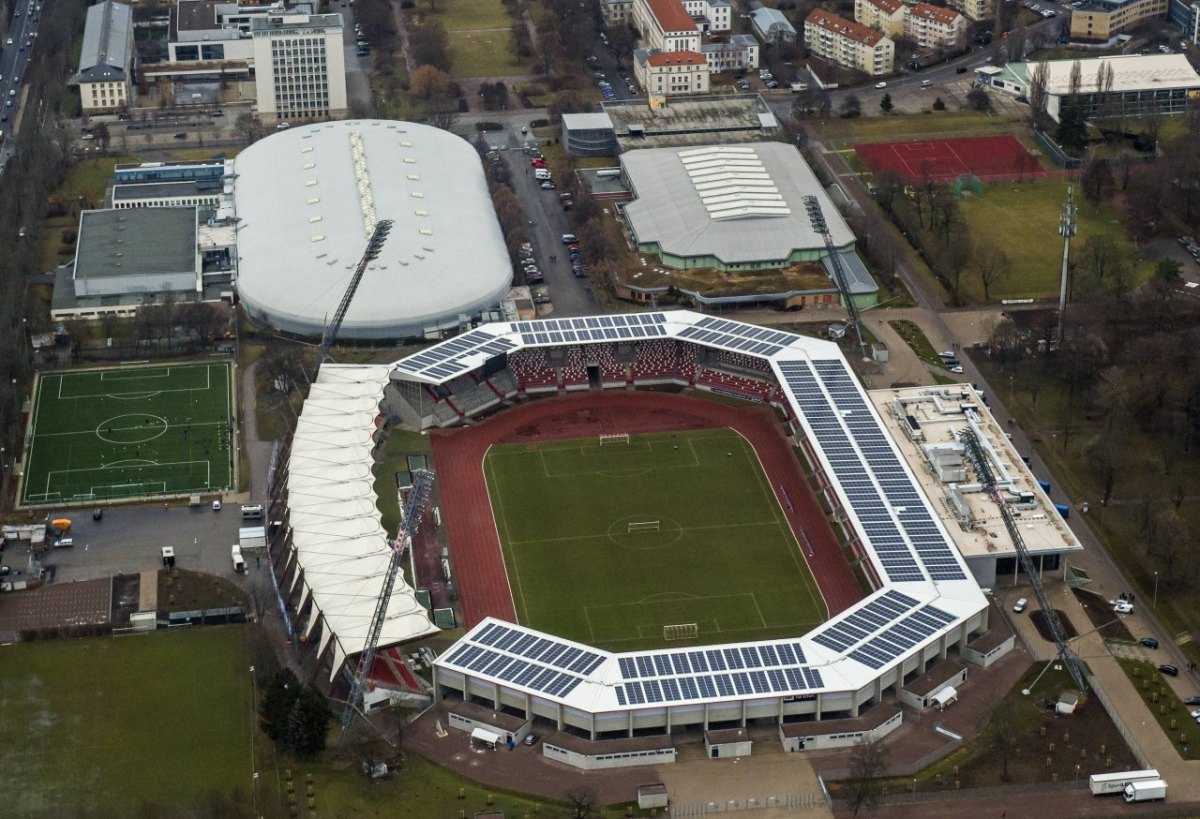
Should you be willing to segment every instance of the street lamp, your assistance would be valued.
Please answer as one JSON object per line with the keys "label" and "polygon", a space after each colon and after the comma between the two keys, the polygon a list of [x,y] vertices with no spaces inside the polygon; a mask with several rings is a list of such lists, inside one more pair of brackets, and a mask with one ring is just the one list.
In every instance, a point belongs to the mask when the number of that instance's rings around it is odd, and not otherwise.
{"label": "street lamp", "polygon": [[1154,571],[1154,587],[1153,602],[1152,607],[1156,609],[1157,605],[1158,581],[1159,575],[1158,571]]}

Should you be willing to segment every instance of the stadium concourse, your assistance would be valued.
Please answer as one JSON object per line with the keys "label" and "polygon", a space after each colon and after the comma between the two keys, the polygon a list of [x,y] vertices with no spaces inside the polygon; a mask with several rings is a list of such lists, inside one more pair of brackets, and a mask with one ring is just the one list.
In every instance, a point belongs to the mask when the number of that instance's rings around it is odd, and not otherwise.
{"label": "stadium concourse", "polygon": [[[342,478],[355,479],[363,491],[381,417],[418,428],[454,425],[509,400],[537,394],[675,384],[775,405],[848,541],[847,547],[875,592],[805,635],[754,642],[618,653],[571,642],[491,616],[478,622],[434,663],[435,698],[453,693],[526,720],[541,719],[591,739],[633,735],[634,730],[735,723],[849,718],[882,699],[885,691],[987,630],[987,601],[835,344],[684,310],[485,325],[397,362],[391,367],[324,367],[313,393],[331,398],[306,402],[295,444],[311,439],[305,490],[317,511],[302,527],[292,520],[292,548],[281,585],[306,591],[293,597],[305,634],[336,644],[334,675],[345,657],[362,650],[365,625],[380,589],[388,542],[369,503],[355,505],[356,548],[348,550],[336,531],[344,519],[318,498],[342,498]],[[409,605],[411,590],[404,589],[400,605],[394,598],[382,646],[429,634],[430,621]],[[314,468],[327,458],[345,466],[339,470]],[[297,469],[293,462],[288,477],[289,494]],[[443,484],[457,476],[442,472]]]}

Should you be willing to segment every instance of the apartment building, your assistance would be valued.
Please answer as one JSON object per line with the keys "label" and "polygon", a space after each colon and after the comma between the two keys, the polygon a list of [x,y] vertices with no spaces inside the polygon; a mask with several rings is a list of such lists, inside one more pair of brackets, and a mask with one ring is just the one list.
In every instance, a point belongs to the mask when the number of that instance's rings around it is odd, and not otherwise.
{"label": "apartment building", "polygon": [[993,0],[947,0],[947,5],[963,14],[970,21],[975,23],[993,17]]}
{"label": "apartment building", "polygon": [[855,21],[878,31],[890,38],[897,38],[904,34],[907,6],[902,0],[855,0]]}
{"label": "apartment building", "polygon": [[685,51],[700,52],[701,34],[694,20],[679,0],[634,0],[632,16],[634,26],[640,34],[643,45],[648,52]]}
{"label": "apartment building", "polygon": [[1168,0],[1092,0],[1073,10],[1071,14],[1070,35],[1073,40],[1096,42],[1105,42],[1119,33],[1127,30],[1148,19],[1167,16]]}
{"label": "apartment building", "polygon": [[729,0],[681,0],[684,8],[704,34],[725,32],[731,30],[731,4]]}
{"label": "apartment building", "polygon": [[915,41],[921,48],[934,49],[952,49],[965,44],[967,23],[961,14],[945,7],[919,2],[907,10],[904,25],[904,35]]}
{"label": "apartment building", "polygon": [[627,25],[631,19],[633,6],[633,0],[601,0],[601,10],[606,26],[611,27],[619,25]]}
{"label": "apartment building", "polygon": [[310,15],[280,14],[253,19],[250,32],[254,45],[254,63],[258,113],[261,120],[268,123],[344,117],[347,112],[347,101],[342,18],[340,14]]}
{"label": "apartment building", "polygon": [[82,113],[87,114],[111,113],[130,105],[134,99],[133,70],[133,50],[134,40],[132,10],[130,6],[106,0],[88,8],[78,70],[74,80],[80,87]]}
{"label": "apartment building", "polygon": [[808,46],[815,55],[843,66],[861,71],[872,77],[893,73],[895,47],[893,41],[879,32],[860,23],[846,19],[820,9],[814,9],[805,20],[805,39]]}
{"label": "apartment building", "polygon": [[736,72],[754,70],[759,67],[760,51],[759,41],[753,36],[746,34],[736,34],[731,36],[724,42],[710,42],[702,45],[701,50],[711,73]]}
{"label": "apartment building", "polygon": [[637,80],[650,96],[675,96],[693,94],[703,94],[709,92],[709,68],[703,54],[690,51],[675,51],[651,53],[640,51],[635,54],[634,69]]}

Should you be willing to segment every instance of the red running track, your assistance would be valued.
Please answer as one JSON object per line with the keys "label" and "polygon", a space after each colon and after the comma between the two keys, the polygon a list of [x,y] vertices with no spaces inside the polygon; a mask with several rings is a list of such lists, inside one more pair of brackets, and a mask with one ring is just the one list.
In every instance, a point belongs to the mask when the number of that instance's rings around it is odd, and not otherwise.
{"label": "red running track", "polygon": [[[800,470],[800,465],[772,410],[767,407],[734,407],[695,397],[653,392],[588,393],[535,400],[495,415],[471,427],[431,432],[434,459],[440,478],[441,506],[467,629],[489,616],[515,622],[516,615],[483,470],[484,455],[492,444],[589,437],[604,433],[645,433],[727,427],[738,431],[755,449],[832,616],[857,603],[863,595],[818,502]],[[787,498],[778,497],[781,486]]]}

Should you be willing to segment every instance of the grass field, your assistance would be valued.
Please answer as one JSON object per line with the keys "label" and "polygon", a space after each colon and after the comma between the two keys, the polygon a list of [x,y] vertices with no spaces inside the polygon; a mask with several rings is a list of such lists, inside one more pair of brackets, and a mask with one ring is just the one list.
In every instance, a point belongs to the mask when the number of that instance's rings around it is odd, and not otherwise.
{"label": "grass field", "polygon": [[52,372],[39,376],[30,427],[22,499],[28,505],[152,495],[174,494],[228,487],[232,481],[231,436],[231,371],[227,362]]}
{"label": "grass field", "polygon": [[508,29],[514,20],[506,11],[501,0],[441,0],[438,7],[443,10],[436,15],[448,31],[474,30],[498,28]]}
{"label": "grass field", "polygon": [[[1061,268],[1062,240],[1058,233],[1058,223],[1066,197],[1066,182],[1059,180],[1017,184],[1011,183],[985,185],[982,198],[964,197],[958,201],[975,240],[990,240],[1005,251],[1011,262],[1012,274],[991,287],[992,299],[1008,298],[1041,297],[1058,294]],[[1096,209],[1077,193],[1077,236],[1072,240],[1073,256],[1079,257],[1078,250],[1090,235],[1110,234],[1126,256],[1133,257],[1133,249],[1120,224],[1117,213],[1105,204]],[[963,277],[965,294],[982,300],[982,288],[973,272]],[[1150,273],[1149,263],[1142,263],[1136,270],[1135,280],[1140,282]]]}
{"label": "grass field", "polygon": [[528,62],[514,62],[511,46],[511,32],[506,28],[502,30],[484,31],[451,31],[448,36],[453,59],[451,76],[455,78],[478,77],[498,77],[525,74],[529,71]]}
{"label": "grass field", "polygon": [[4,790],[5,816],[177,816],[213,790],[227,794],[239,785],[245,795],[250,786],[251,684],[243,641],[244,628],[232,625],[119,639],[104,638],[28,643],[4,647],[0,669],[0,781]]}
{"label": "grass field", "polygon": [[[697,622],[701,642],[726,642],[794,635],[825,620],[826,608],[753,449],[736,433],[728,429],[632,436],[629,442],[600,446],[597,439],[494,446],[484,464],[518,616],[524,624],[599,647],[634,650],[664,645],[663,626]],[[629,532],[631,523],[658,522],[657,530]]]}

